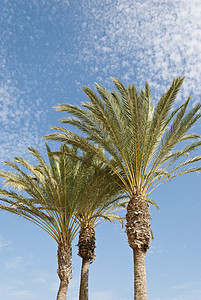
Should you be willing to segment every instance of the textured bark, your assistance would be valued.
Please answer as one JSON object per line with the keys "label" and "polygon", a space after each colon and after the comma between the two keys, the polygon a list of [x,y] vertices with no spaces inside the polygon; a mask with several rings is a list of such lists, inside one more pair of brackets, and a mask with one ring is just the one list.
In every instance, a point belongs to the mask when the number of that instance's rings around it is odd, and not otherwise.
{"label": "textured bark", "polygon": [[95,241],[95,233],[94,229],[88,226],[84,226],[86,227],[81,227],[79,235],[79,239],[78,246],[79,247],[78,254],[81,258],[85,258],[89,259],[90,263],[94,261],[95,259],[95,250],[96,246]]}
{"label": "textured bark", "polygon": [[134,261],[134,299],[137,300],[148,300],[147,285],[146,275],[145,260],[146,252],[142,249],[136,247],[133,249]]}
{"label": "textured bark", "polygon": [[151,235],[150,224],[151,226],[150,219],[149,206],[145,199],[142,198],[141,195],[134,195],[130,200],[127,207],[126,222],[126,230],[130,247],[133,249],[136,247],[142,249],[146,252],[149,247]]}
{"label": "textured bark", "polygon": [[57,256],[58,254],[58,268],[57,272],[60,279],[60,283],[59,290],[57,296],[57,300],[66,300],[67,296],[67,291],[69,283],[72,277],[72,249],[70,245],[59,244],[58,249]]}
{"label": "textured bark", "polygon": [[82,261],[81,278],[80,285],[79,300],[88,300],[88,286],[89,270],[89,259],[87,258],[83,258]]}
{"label": "textured bark", "polygon": [[130,200],[127,207],[126,222],[126,230],[130,247],[133,249],[134,257],[134,300],[148,300],[147,287],[145,261],[146,252],[149,248],[150,241],[151,235],[150,224],[151,226],[150,219],[149,206],[145,199],[142,198],[141,195],[134,195]]}
{"label": "textured bark", "polygon": [[92,263],[95,259],[95,250],[96,246],[95,241],[95,233],[94,229],[89,226],[84,226],[80,228],[78,247],[79,247],[78,254],[82,259],[82,265],[81,276],[80,287],[79,300],[88,300],[88,287],[89,267],[89,263]]}
{"label": "textured bark", "polygon": [[66,281],[62,280],[60,280],[60,283],[58,292],[57,296],[57,300],[65,300],[67,299],[67,295],[68,283]]}

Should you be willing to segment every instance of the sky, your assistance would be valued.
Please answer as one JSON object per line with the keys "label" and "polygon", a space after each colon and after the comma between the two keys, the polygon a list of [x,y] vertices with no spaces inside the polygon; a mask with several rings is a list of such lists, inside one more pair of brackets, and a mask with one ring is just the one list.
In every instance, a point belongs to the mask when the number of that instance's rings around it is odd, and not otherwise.
{"label": "sky", "polygon": [[[1,71],[0,96],[0,168],[5,169],[2,161],[11,160],[16,156],[30,157],[26,151],[29,146],[36,147],[41,153],[45,153],[43,136],[51,132],[50,125],[59,125],[59,120],[66,114],[57,112],[53,108],[56,104],[67,103],[78,104],[86,98],[81,89],[83,85],[93,88],[95,81],[109,88],[113,88],[111,77],[116,77],[127,85],[133,81],[139,90],[144,86],[146,79],[150,85],[153,102],[157,102],[175,77],[181,75],[186,77],[177,101],[177,105],[191,96],[191,107],[199,102],[201,97],[201,5],[199,0],[104,0],[0,0],[0,67]],[[172,181],[155,190],[151,197],[160,207],[159,213],[155,208],[151,208],[152,222],[152,229],[155,237],[147,254],[146,260],[149,300],[201,300],[201,256],[200,252],[201,242],[201,203],[200,194],[201,174],[190,174]],[[51,300],[55,299],[59,281],[57,277],[56,242],[39,228],[32,224],[9,214],[1,212],[0,217],[0,300],[20,299]],[[96,260],[90,267],[90,277],[89,288],[90,300],[133,300],[133,263],[132,252],[128,245],[125,230],[118,224],[110,224],[104,223],[96,231],[97,244]],[[78,299],[78,294],[81,260],[77,255],[77,238],[73,244],[73,278],[69,286],[68,299],[74,300]],[[194,132],[201,134],[201,122],[194,126]],[[48,142],[51,147],[58,148],[60,143]]]}

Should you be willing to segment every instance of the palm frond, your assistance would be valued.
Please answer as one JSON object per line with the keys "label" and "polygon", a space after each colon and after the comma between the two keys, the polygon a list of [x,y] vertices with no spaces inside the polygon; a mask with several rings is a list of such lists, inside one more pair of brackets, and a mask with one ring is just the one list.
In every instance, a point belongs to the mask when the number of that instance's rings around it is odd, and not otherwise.
{"label": "palm frond", "polygon": [[[165,180],[169,180],[178,169],[182,169],[194,162],[200,163],[198,158],[185,163],[185,156],[188,156],[201,146],[199,135],[191,132],[191,129],[201,116],[200,112],[201,104],[199,103],[189,110],[190,97],[181,105],[173,110],[175,100],[178,93],[184,80],[184,77],[178,77],[172,81],[171,87],[163,94],[155,108],[151,101],[151,93],[147,81],[145,87],[138,93],[134,83],[126,88],[118,79],[112,78],[117,90],[108,91],[102,86],[96,83],[97,94],[87,87],[82,88],[90,101],[84,102],[81,107],[70,105],[59,105],[58,109],[68,113],[68,117],[62,120],[76,127],[83,132],[83,136],[73,133],[62,127],[54,127],[57,132],[44,138],[61,141],[77,147],[83,151],[89,152],[104,162],[117,176],[118,185],[131,197],[136,193],[146,197],[150,191],[161,182]],[[106,150],[104,155],[97,150],[97,144]],[[197,139],[194,143],[190,141]],[[178,174],[183,174],[182,171]]]}

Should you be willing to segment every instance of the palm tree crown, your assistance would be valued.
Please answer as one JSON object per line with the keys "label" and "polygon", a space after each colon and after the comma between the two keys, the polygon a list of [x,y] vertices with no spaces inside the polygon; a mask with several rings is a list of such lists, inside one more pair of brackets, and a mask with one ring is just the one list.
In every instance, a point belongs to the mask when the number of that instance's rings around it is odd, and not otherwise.
{"label": "palm tree crown", "polygon": [[[184,78],[179,77],[174,80],[167,92],[163,94],[155,108],[152,102],[148,83],[146,83],[145,88],[138,93],[134,84],[125,88],[123,84],[118,80],[114,78],[114,83],[117,89],[110,92],[100,85],[96,84],[96,88],[99,94],[99,96],[94,93],[91,89],[84,87],[83,89],[91,102],[83,102],[81,107],[68,104],[58,105],[56,110],[68,112],[73,117],[63,118],[61,122],[73,125],[80,129],[86,135],[87,140],[77,134],[73,133],[62,127],[51,127],[59,131],[44,137],[48,139],[63,141],[79,147],[84,150],[95,154],[108,164],[121,180],[125,191],[131,196],[136,193],[140,193],[144,196],[148,196],[157,186],[173,178],[183,174],[200,170],[200,167],[190,167],[191,164],[200,160],[201,156],[196,156],[192,158],[186,157],[201,144],[200,138],[197,134],[189,133],[189,131],[201,115],[199,112],[201,106],[200,102],[187,112],[187,108],[191,99],[189,97],[184,104],[173,110],[174,103],[179,90],[183,82]],[[100,150],[89,141],[92,141],[103,147],[113,158],[113,162],[107,160]],[[184,141],[190,141],[197,140],[184,145],[181,149],[176,148],[179,142],[182,146]]]}
{"label": "palm tree crown", "polygon": [[1,199],[5,204],[1,204],[0,208],[23,217],[39,226],[52,236],[58,244],[62,243],[66,245],[71,243],[75,236],[79,228],[79,224],[75,221],[74,213],[79,203],[77,199],[72,196],[78,188],[77,180],[75,172],[76,164],[69,160],[65,153],[64,147],[61,147],[62,155],[58,157],[53,154],[48,146],[46,144],[49,161],[49,166],[45,161],[37,150],[29,147],[29,152],[37,159],[39,164],[35,165],[30,164],[27,160],[19,157],[15,158],[14,163],[6,161],[5,164],[13,168],[18,172],[8,171],[1,171],[0,176],[6,179],[5,184],[15,188],[12,190],[0,189]]}

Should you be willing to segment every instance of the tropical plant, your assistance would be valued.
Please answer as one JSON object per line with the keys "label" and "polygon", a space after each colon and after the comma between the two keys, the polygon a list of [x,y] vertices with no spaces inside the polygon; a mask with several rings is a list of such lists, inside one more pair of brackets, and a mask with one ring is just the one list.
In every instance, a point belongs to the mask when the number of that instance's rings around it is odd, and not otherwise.
{"label": "tropical plant", "polygon": [[62,300],[66,299],[67,295],[67,289],[72,276],[72,251],[71,244],[79,229],[79,225],[75,218],[74,213],[80,200],[74,196],[79,188],[79,174],[76,174],[76,163],[68,158],[65,152],[65,147],[61,146],[60,150],[61,154],[59,157],[54,155],[46,144],[49,161],[48,165],[38,151],[29,147],[29,151],[37,160],[37,164],[35,165],[20,157],[16,157],[13,162],[5,162],[6,165],[11,167],[16,171],[1,171],[0,176],[6,179],[5,184],[15,188],[10,190],[4,189],[0,189],[0,199],[1,201],[0,208],[9,212],[20,216],[32,222],[47,232],[50,236],[54,238],[58,245],[58,268],[57,272],[60,279],[60,284],[57,299]]}
{"label": "tropical plant", "polygon": [[[126,88],[118,79],[112,79],[117,89],[110,91],[96,83],[97,94],[87,87],[82,88],[89,99],[89,102],[83,102],[81,107],[68,104],[58,105],[56,110],[66,112],[72,116],[63,119],[62,123],[73,125],[83,132],[84,136],[72,132],[62,127],[52,127],[58,131],[46,136],[47,139],[62,141],[78,147],[95,155],[109,166],[121,181],[121,186],[130,198],[127,208],[126,221],[126,229],[129,245],[133,249],[134,259],[134,300],[148,300],[145,264],[146,253],[150,246],[150,239],[151,235],[149,205],[147,199],[151,192],[163,183],[181,175],[201,170],[197,163],[201,161],[201,156],[190,156],[193,151],[201,145],[200,136],[189,131],[201,115],[199,111],[201,107],[200,103],[189,109],[190,96],[180,107],[174,108],[175,100],[183,82],[183,77],[175,78],[170,87],[163,95],[155,107],[151,101],[151,96],[148,83],[145,84],[145,88],[138,92],[134,84]],[[94,143],[106,149],[107,157],[98,149]]]}
{"label": "tropical plant", "polygon": [[0,176],[6,179],[5,184],[11,186],[13,190],[0,189],[0,199],[3,204],[0,204],[0,208],[20,216],[32,222],[42,228],[54,238],[58,244],[58,275],[60,279],[60,285],[57,297],[58,300],[64,300],[67,296],[67,289],[72,276],[72,251],[71,244],[81,226],[79,237],[79,255],[83,258],[83,263],[80,290],[80,299],[88,299],[88,262],[95,259],[94,251],[95,247],[95,234],[94,227],[102,221],[105,220],[113,221],[115,219],[122,222],[122,218],[113,213],[125,207],[125,202],[122,201],[123,195],[120,194],[121,190],[115,182],[111,180],[114,176],[109,168],[89,154],[78,155],[76,148],[72,149],[66,145],[62,145],[59,152],[51,152],[50,148],[46,145],[49,162],[47,165],[38,151],[29,147],[29,152],[36,158],[39,164],[35,165],[31,164],[26,160],[18,157],[13,162],[5,162],[5,164],[12,167],[16,172],[0,172]]}
{"label": "tropical plant", "polygon": [[[119,180],[107,166],[98,159],[87,153],[81,157],[84,167],[83,172],[83,178],[82,182],[85,189],[81,193],[82,201],[82,205],[77,208],[76,215],[81,227],[79,233],[78,249],[78,254],[82,259],[81,278],[80,285],[79,300],[88,300],[88,287],[89,265],[91,263],[95,260],[95,250],[96,246],[95,241],[95,227],[105,221],[113,222],[116,220],[120,221],[123,226],[123,218],[115,213],[120,210],[125,209],[127,201],[124,199],[126,194],[122,194],[121,187],[116,184]],[[86,163],[84,163],[85,159]]]}

